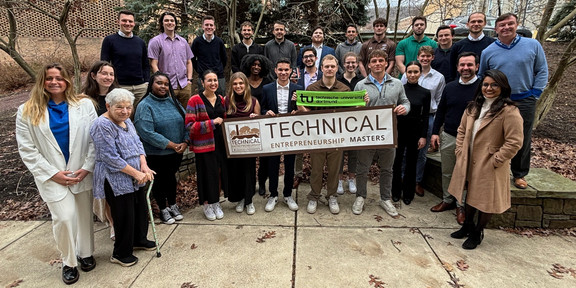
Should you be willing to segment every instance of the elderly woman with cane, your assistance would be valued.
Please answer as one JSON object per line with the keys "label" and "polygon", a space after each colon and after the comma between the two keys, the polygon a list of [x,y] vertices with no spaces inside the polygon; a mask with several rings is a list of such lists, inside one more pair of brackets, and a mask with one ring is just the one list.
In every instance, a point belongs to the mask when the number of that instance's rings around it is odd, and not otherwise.
{"label": "elderly woman with cane", "polygon": [[111,209],[116,235],[113,252],[110,261],[125,267],[131,266],[137,263],[138,258],[133,255],[133,250],[139,249],[146,250],[155,250],[156,243],[147,239],[148,225],[146,201],[143,187],[145,183],[153,179],[155,172],[148,167],[143,146],[133,124],[129,118],[132,112],[134,97],[132,93],[125,89],[117,88],[107,94],[105,99],[107,111],[94,121],[90,131],[96,151],[94,175],[94,198],[105,198]]}

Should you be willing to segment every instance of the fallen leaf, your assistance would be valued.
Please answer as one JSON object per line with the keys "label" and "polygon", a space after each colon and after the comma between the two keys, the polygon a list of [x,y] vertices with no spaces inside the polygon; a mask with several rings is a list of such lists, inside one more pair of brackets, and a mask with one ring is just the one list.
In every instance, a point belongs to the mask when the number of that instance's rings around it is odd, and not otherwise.
{"label": "fallen leaf", "polygon": [[193,243],[190,248],[191,250],[192,248],[192,250],[197,248],[198,246],[197,245]]}
{"label": "fallen leaf", "polygon": [[375,288],[383,288],[385,287],[383,286],[388,284],[384,282],[379,279],[379,277],[377,277],[371,274],[370,276],[369,274],[370,281],[369,279],[369,284],[374,285]]}
{"label": "fallen leaf", "polygon": [[53,259],[49,261],[49,263],[52,267],[54,264],[62,263],[62,259],[61,258],[59,259]]}
{"label": "fallen leaf", "polygon": [[21,283],[25,280],[19,279],[14,281],[5,287],[8,287],[6,288],[18,287],[20,283]]}
{"label": "fallen leaf", "polygon": [[270,239],[275,238],[275,231],[267,231],[269,232],[263,231],[265,232],[263,236],[257,238],[256,242],[258,243],[262,243],[265,242],[266,239]]}
{"label": "fallen leaf", "polygon": [[419,228],[415,228],[413,227],[409,229],[410,232],[414,234],[417,233],[421,232],[420,231]]}
{"label": "fallen leaf", "polygon": [[198,286],[190,282],[186,282],[182,284],[181,287],[182,288],[198,288]]}
{"label": "fallen leaf", "polygon": [[447,281],[447,282],[451,287],[456,288],[461,288],[465,286],[464,284],[460,284],[459,281],[460,281],[459,278],[456,277],[454,273],[450,273],[450,281]]}
{"label": "fallen leaf", "polygon": [[553,277],[558,279],[562,279],[563,277],[564,276],[560,274],[559,275],[557,271],[547,271],[549,275]]}
{"label": "fallen leaf", "polygon": [[311,268],[313,267],[309,265],[307,266],[309,270],[313,269]]}
{"label": "fallen leaf", "polygon": [[447,262],[442,262],[442,265],[446,271],[451,272],[454,270],[453,266],[451,266],[453,265]]}
{"label": "fallen leaf", "polygon": [[378,222],[379,222],[383,221],[383,217],[379,215],[373,215],[375,220]]}
{"label": "fallen leaf", "polygon": [[454,246],[451,242],[447,242],[447,246]]}
{"label": "fallen leaf", "polygon": [[467,271],[469,267],[469,266],[465,261],[461,259],[456,262],[457,268],[462,271]]}

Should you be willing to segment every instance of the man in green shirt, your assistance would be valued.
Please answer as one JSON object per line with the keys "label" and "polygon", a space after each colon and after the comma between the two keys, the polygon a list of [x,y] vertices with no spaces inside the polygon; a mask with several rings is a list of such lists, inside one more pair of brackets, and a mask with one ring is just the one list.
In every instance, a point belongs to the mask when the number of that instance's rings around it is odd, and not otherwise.
{"label": "man in green shirt", "polygon": [[428,37],[424,34],[427,24],[425,16],[417,16],[412,19],[412,23],[413,35],[399,42],[396,48],[396,53],[395,58],[397,67],[400,73],[399,78],[405,73],[406,64],[412,61],[416,61],[419,49],[423,46],[430,46],[435,49],[437,48],[437,43]]}

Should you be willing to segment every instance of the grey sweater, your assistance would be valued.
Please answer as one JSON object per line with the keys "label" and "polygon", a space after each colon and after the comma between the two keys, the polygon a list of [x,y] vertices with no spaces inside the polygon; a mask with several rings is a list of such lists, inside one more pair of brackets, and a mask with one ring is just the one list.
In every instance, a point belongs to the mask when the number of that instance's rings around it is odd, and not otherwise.
{"label": "grey sweater", "polygon": [[381,91],[379,91],[376,85],[367,77],[359,82],[355,87],[354,91],[366,90],[369,96],[370,100],[367,106],[373,107],[371,106],[398,105],[403,105],[406,109],[407,114],[410,110],[410,103],[405,93],[404,86],[400,80],[387,74],[386,75],[384,85]]}

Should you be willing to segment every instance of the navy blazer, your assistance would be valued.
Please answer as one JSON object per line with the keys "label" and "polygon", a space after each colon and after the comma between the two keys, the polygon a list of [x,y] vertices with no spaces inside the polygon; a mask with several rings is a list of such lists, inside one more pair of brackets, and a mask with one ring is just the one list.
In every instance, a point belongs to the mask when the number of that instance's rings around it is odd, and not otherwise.
{"label": "navy blazer", "polygon": [[[279,114],[278,109],[277,86],[277,81],[263,85],[263,93],[261,105],[261,114],[264,115],[266,114],[268,110],[272,110],[275,114]],[[296,108],[289,104],[293,93],[297,90],[304,90],[302,86],[289,82],[289,94],[288,113],[292,112]]]}
{"label": "navy blazer", "polygon": [[[329,54],[336,56],[335,53],[335,49],[332,48],[327,46],[328,45],[323,45],[322,50],[322,52],[320,56],[320,63],[325,56]],[[304,68],[304,64],[302,60],[303,54],[303,50],[309,47],[312,47],[312,45],[307,45],[309,46],[305,46],[300,49],[297,60],[297,66],[299,69],[303,69]],[[340,61],[340,59],[337,60]],[[318,67],[319,69],[321,68],[319,67]]]}
{"label": "navy blazer", "polygon": [[[305,84],[304,77],[304,73],[305,69],[300,69],[300,78],[298,79],[296,84],[302,87],[303,87],[304,91],[306,89]],[[323,74],[321,70],[319,69],[318,68],[317,73],[318,71],[317,80],[320,80],[323,76]]]}

